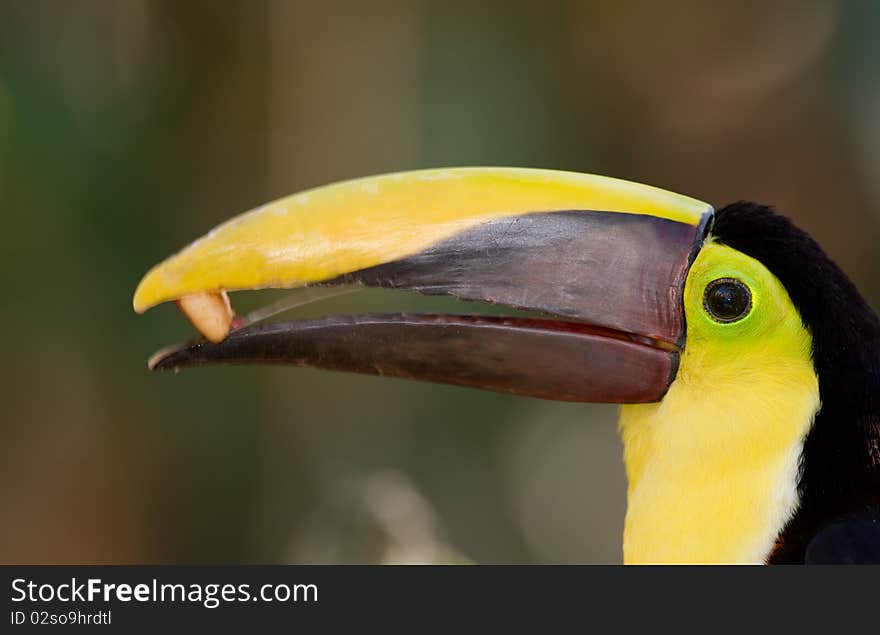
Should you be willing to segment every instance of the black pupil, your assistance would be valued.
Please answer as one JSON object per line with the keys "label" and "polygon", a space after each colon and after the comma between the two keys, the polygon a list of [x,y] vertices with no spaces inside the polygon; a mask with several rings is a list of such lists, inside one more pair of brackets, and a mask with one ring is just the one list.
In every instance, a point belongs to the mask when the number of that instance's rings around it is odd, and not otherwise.
{"label": "black pupil", "polygon": [[706,309],[714,319],[723,322],[732,322],[742,317],[749,311],[751,304],[751,296],[748,288],[738,280],[728,279],[721,279],[713,282],[707,287],[704,302]]}

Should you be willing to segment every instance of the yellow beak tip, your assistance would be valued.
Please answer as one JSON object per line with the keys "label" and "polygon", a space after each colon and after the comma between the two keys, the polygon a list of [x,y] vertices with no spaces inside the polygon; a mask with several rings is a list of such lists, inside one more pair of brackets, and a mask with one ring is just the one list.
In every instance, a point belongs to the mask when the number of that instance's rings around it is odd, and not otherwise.
{"label": "yellow beak tip", "polygon": [[138,314],[142,314],[154,306],[160,303],[164,300],[158,292],[153,269],[143,277],[137,287],[132,302],[134,311]]}

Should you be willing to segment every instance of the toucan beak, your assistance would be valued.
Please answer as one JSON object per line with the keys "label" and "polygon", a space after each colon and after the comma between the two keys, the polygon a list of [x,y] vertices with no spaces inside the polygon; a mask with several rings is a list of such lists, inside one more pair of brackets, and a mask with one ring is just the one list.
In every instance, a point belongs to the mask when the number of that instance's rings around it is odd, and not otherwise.
{"label": "toucan beak", "polygon": [[684,338],[683,290],[688,270],[701,245],[713,210],[705,203],[651,187],[598,176],[543,170],[504,168],[457,168],[384,175],[320,188],[277,201],[229,221],[148,272],[136,291],[133,305],[139,313],[156,304],[208,292],[271,287],[354,284],[445,294],[539,313],[539,318],[400,314],[343,316],[251,326],[232,331],[221,343],[200,342],[164,350],[150,361],[154,369],[177,369],[195,365],[245,363],[288,364],[441,382],[564,401],[635,403],[661,400],[675,375]]}

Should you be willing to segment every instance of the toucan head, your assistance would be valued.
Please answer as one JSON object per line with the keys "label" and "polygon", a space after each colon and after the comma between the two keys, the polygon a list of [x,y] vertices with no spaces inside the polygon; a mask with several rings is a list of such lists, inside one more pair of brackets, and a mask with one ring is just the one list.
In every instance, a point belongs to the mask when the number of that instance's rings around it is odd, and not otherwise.
{"label": "toucan head", "polygon": [[[821,408],[827,419],[875,390],[879,323],[850,282],[807,235],[764,207],[740,203],[716,212],[707,203],[644,185],[592,175],[518,168],[453,168],[383,175],[317,188],[269,204],[228,221],[149,271],[135,292],[134,307],[139,313],[165,301],[176,301],[206,337],[158,352],[149,365],[160,370],[212,364],[286,364],[450,383],[554,400],[620,403],[629,493],[624,549],[628,561],[762,561],[808,491],[804,489],[804,444],[820,447],[806,466],[828,463],[812,487],[820,498],[847,475],[848,458],[830,446],[861,434],[827,425],[809,443],[806,438]],[[509,316],[400,314],[340,315],[265,324],[234,318],[225,293],[251,288],[334,287],[357,285],[448,295],[511,309]],[[870,343],[871,353],[857,353],[859,340]],[[841,367],[852,382],[834,379]]]}

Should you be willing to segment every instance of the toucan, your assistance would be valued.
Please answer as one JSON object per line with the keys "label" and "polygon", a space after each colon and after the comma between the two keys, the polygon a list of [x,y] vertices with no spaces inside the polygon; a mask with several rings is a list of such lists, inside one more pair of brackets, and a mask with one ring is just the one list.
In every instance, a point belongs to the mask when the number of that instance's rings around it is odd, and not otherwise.
{"label": "toucan", "polygon": [[[447,383],[552,400],[622,404],[619,419],[628,484],[623,549],[625,563],[880,563],[880,321],[851,281],[810,236],[767,206],[739,201],[716,211],[709,204],[653,187],[601,176],[541,169],[474,167],[421,170],[358,179],[307,190],[228,220],[146,273],[132,302],[137,312],[175,300],[206,337],[160,351],[149,361],[152,369],[165,370],[212,364],[286,364]],[[497,305],[507,312],[500,315],[377,314],[332,316],[270,323],[241,320],[232,313],[226,292],[262,288],[343,288],[351,285],[405,290]]]}

